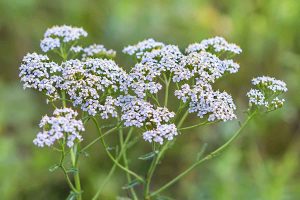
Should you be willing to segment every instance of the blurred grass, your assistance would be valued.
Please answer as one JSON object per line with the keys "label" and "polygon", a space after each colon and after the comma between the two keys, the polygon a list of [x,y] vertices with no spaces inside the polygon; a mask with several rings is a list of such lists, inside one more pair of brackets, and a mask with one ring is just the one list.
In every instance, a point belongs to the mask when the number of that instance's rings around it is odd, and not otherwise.
{"label": "blurred grass", "polygon": [[[287,82],[289,89],[286,108],[256,120],[235,145],[221,157],[200,167],[173,187],[165,194],[177,199],[236,199],[289,200],[300,199],[299,158],[299,139],[300,97],[299,93],[300,65],[300,2],[296,0],[279,1],[275,0],[247,0],[243,1],[233,0],[177,0],[147,1],[129,0],[119,1],[115,0],[85,1],[79,0],[53,1],[23,0],[0,0],[0,156],[0,189],[1,199],[65,199],[68,190],[61,173],[57,172],[49,173],[48,168],[58,159],[58,155],[47,149],[39,150],[31,144],[38,129],[39,118],[50,110],[50,106],[44,104],[43,97],[32,91],[23,91],[18,78],[18,68],[20,61],[25,53],[39,50],[39,42],[46,28],[58,24],[69,24],[83,27],[90,33],[89,42],[101,43],[110,48],[118,50],[118,63],[128,67],[133,63],[120,52],[123,46],[150,37],[169,43],[177,44],[183,49],[190,43],[216,35],[220,35],[242,47],[244,53],[237,58],[241,65],[240,73],[219,82],[218,87],[226,90],[233,95],[240,108],[245,109],[247,105],[245,95],[250,86],[249,82],[253,76],[268,74],[282,79]],[[185,137],[181,137],[176,145],[167,156],[156,175],[156,186],[163,183],[193,162],[203,143],[208,143],[209,150],[214,148],[230,135],[237,122],[214,126],[210,129],[196,129]],[[89,199],[105,176],[111,164],[97,145],[90,153],[90,157],[85,158],[82,168],[83,184],[85,188],[85,198]],[[104,199],[115,199],[117,190],[123,183],[123,177],[118,173],[105,189]],[[136,157],[147,151],[144,143],[140,143],[130,153]],[[86,136],[86,140],[93,138],[91,134]],[[121,191],[121,195],[126,196],[126,193]],[[143,170],[138,164],[136,168]]]}

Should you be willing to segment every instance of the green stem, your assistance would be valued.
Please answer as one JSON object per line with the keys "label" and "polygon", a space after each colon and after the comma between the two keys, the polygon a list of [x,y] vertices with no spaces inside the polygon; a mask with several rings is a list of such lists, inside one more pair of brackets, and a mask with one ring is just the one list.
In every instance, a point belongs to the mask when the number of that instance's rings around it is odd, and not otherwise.
{"label": "green stem", "polygon": [[67,171],[64,166],[63,164],[65,157],[65,148],[64,144],[65,145],[63,141],[61,153],[61,157],[60,161],[59,166],[62,170],[64,174],[67,181],[67,183],[73,192],[74,191],[75,193],[79,193],[73,184],[68,175]]}
{"label": "green stem", "polygon": [[253,112],[246,120],[241,126],[229,140],[224,144],[218,148],[214,151],[209,154],[202,159],[198,161],[191,166],[180,174],[175,178],[164,185],[159,189],[153,192],[149,195],[149,198],[158,194],[166,189],[172,185],[196,167],[205,161],[209,160],[217,156],[230,146],[231,143],[235,141],[236,138],[240,135],[242,131],[252,118],[255,116],[256,112]]}
{"label": "green stem", "polygon": [[[124,152],[121,154],[123,158],[124,165],[128,170],[129,168],[129,166],[127,157],[126,152],[126,148],[124,146],[124,142],[123,129],[121,129],[123,128],[119,129],[119,136],[121,149],[124,149]],[[137,195],[135,191],[134,188],[130,188],[130,192],[134,200],[138,200]],[[127,182],[130,183],[132,180],[130,174],[126,173]]]}
{"label": "green stem", "polygon": [[80,152],[84,152],[85,151],[97,142],[103,137],[111,133],[117,129],[119,127],[114,127],[95,139],[90,143],[83,148],[82,148]]}
{"label": "green stem", "polygon": [[211,122],[207,121],[205,122],[193,125],[186,127],[181,128],[177,129],[181,131],[183,130],[186,130],[194,128],[205,125],[207,125],[212,124],[217,122],[213,121]]}
{"label": "green stem", "polygon": [[71,156],[71,160],[72,166],[74,169],[74,178],[76,190],[80,192],[78,193],[77,194],[77,200],[81,200],[82,198],[81,192],[82,194],[81,188],[80,177],[78,163],[79,165],[78,160],[78,156],[77,152],[78,144],[75,144],[73,148],[72,147],[70,152]]}
{"label": "green stem", "polygon": [[[146,176],[146,181],[144,193],[144,197],[145,199],[149,199],[150,198],[149,195],[151,181],[154,174],[156,168],[165,152],[169,147],[172,141],[167,141],[163,146],[156,157],[153,159],[149,168],[148,172]],[[177,126],[179,128],[181,126],[188,115],[188,111],[186,111],[182,117],[180,121]]]}
{"label": "green stem", "polygon": [[[128,169],[119,163],[113,156],[110,152],[109,153],[108,147],[103,137],[101,137],[101,141],[104,147],[107,154],[112,161],[120,168],[126,172],[130,174],[139,180],[139,181],[144,182],[144,179],[138,175],[134,172]],[[97,128],[97,130],[99,134],[99,136],[102,136],[101,130],[97,121],[93,116],[92,119],[95,124]]]}
{"label": "green stem", "polygon": [[164,81],[166,86],[165,89],[165,95],[164,102],[164,106],[167,107],[169,94],[169,87],[171,78],[168,79],[164,73],[164,77],[165,81]]}
{"label": "green stem", "polygon": [[[104,188],[104,187],[110,179],[114,172],[116,168],[117,164],[115,162],[114,164],[110,171],[108,175],[103,182],[99,188],[97,192],[92,199],[93,200],[99,199],[97,198],[99,197],[101,193]],[[123,154],[126,148],[126,146],[130,139],[132,132],[133,134],[133,129],[130,129],[126,138],[124,142],[123,148],[121,148],[120,152],[116,160],[117,162],[122,158],[122,154]],[[107,149],[106,146],[105,148]]]}

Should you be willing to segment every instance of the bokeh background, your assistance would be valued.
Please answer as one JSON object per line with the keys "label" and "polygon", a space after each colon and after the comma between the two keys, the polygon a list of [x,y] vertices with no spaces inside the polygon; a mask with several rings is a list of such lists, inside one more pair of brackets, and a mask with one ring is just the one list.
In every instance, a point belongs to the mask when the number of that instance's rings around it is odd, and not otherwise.
{"label": "bokeh background", "polygon": [[[176,44],[183,50],[188,44],[217,35],[242,46],[243,52],[237,59],[241,66],[240,72],[219,82],[218,87],[232,94],[239,108],[239,115],[243,118],[247,103],[245,94],[250,87],[250,81],[254,76],[267,74],[283,80],[287,82],[289,90],[286,96],[286,107],[268,115],[258,117],[247,129],[235,144],[221,156],[199,167],[163,194],[174,199],[196,199],[226,200],[233,199],[290,200],[300,199],[300,134],[300,19],[300,0],[294,0],[155,0],[148,1],[134,0],[71,0],[53,0],[49,1],[27,0],[0,0],[0,199],[8,200],[23,199],[64,199],[68,194],[68,188],[60,171],[49,172],[48,168],[59,160],[59,155],[48,148],[40,149],[33,146],[32,141],[38,131],[38,124],[41,116],[52,111],[40,94],[29,90],[23,90],[18,78],[18,67],[23,56],[28,52],[39,51],[39,42],[44,32],[49,26],[66,24],[76,26],[81,26],[89,32],[88,42],[100,43],[119,52],[117,59],[120,65],[130,66],[130,60],[120,52],[123,46],[151,37],[167,43]],[[224,123],[207,128],[195,129],[185,137],[181,137],[167,155],[155,176],[155,187],[169,180],[194,161],[203,144],[208,143],[208,150],[214,149],[229,137],[237,126],[236,122]],[[108,172],[111,162],[103,153],[103,148],[99,145],[91,149],[90,155],[81,162],[84,199],[89,199]],[[102,199],[116,199],[117,194],[126,197],[126,192],[120,189],[125,179],[118,171],[105,189]],[[147,150],[146,143],[141,142],[131,150],[132,159],[134,164],[137,156],[144,154]],[[86,136],[86,140],[94,138],[93,130]],[[132,167],[139,169],[147,163],[138,163]]]}

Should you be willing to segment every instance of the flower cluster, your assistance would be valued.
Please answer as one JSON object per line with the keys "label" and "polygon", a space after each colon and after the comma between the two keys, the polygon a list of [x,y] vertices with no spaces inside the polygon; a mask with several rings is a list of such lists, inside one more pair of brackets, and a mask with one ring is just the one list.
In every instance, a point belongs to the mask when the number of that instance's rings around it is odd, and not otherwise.
{"label": "flower cluster", "polygon": [[74,27],[65,25],[61,26],[55,26],[47,30],[44,35],[44,39],[41,41],[40,46],[42,50],[42,51],[47,52],[56,48],[57,48],[61,47],[61,43],[67,43],[78,40],[82,37],[87,37],[87,32],[81,28]]}
{"label": "flower cluster", "polygon": [[135,55],[139,60],[145,52],[150,51],[154,49],[163,47],[164,45],[164,44],[160,42],[157,42],[153,39],[152,38],[142,41],[135,45],[130,45],[126,47],[123,49],[123,53],[125,53],[129,55]]}
{"label": "flower cluster", "polygon": [[186,67],[190,69],[190,77],[194,77],[201,81],[212,83],[214,83],[216,79],[220,78],[221,77],[226,73],[235,73],[239,70],[239,65],[232,60],[222,60],[217,57],[217,56],[210,53],[208,52],[202,51],[198,53],[197,52],[193,52],[184,57],[183,63]]}
{"label": "flower cluster", "polygon": [[283,106],[283,104],[285,100],[283,99],[279,99],[278,96],[287,91],[286,83],[280,80],[278,80],[272,77],[262,76],[263,77],[259,77],[252,79],[252,84],[258,88],[259,89],[251,89],[247,94],[247,95],[249,99],[249,103],[251,108],[255,108],[258,107],[263,108],[269,111],[275,110]]}
{"label": "flower cluster", "polygon": [[124,90],[127,88],[124,85],[127,79],[125,71],[120,68],[115,62],[111,60],[101,59],[89,59],[85,61],[75,60],[70,60],[66,62],[62,63],[62,72],[63,82],[58,87],[66,91],[75,106],[80,106],[83,111],[87,111],[91,115],[95,116],[98,112],[104,118],[108,118],[108,114],[110,114],[114,117],[116,116],[116,112],[114,109],[114,102],[110,97],[102,104],[101,98],[104,98],[110,94],[119,90]]}
{"label": "flower cluster", "polygon": [[19,77],[21,78],[21,82],[23,82],[23,85],[24,89],[27,88],[32,88],[45,92],[48,97],[54,98],[58,97],[57,90],[55,86],[55,84],[61,80],[61,77],[60,77],[55,74],[61,71],[61,67],[57,64],[53,62],[50,62],[48,57],[45,55],[40,55],[36,53],[28,53],[23,59],[21,64],[20,69]]}
{"label": "flower cluster", "polygon": [[143,137],[146,141],[153,142],[151,141],[157,142],[161,144],[163,143],[164,139],[170,140],[178,134],[176,126],[173,124],[167,124],[170,120],[170,119],[174,117],[174,113],[169,111],[165,108],[160,107],[154,108],[154,106],[148,102],[147,102],[142,99],[132,96],[119,96],[117,105],[121,107],[121,120],[123,120],[125,126],[129,127],[133,126],[141,128],[144,128],[149,131],[143,132]]}
{"label": "flower cluster", "polygon": [[231,120],[236,118],[234,111],[236,107],[231,96],[225,92],[213,91],[211,85],[204,83],[200,84],[195,84],[192,88],[187,84],[182,85],[181,89],[175,91],[175,96],[180,99],[184,102],[189,102],[189,113],[196,113],[201,118],[207,115],[208,117],[208,121],[213,121],[220,120],[224,121]]}
{"label": "flower cluster", "polygon": [[60,141],[60,145],[66,143],[67,147],[72,147],[76,141],[81,141],[82,137],[79,133],[85,130],[81,120],[76,120],[77,112],[69,108],[64,108],[62,109],[56,109],[54,112],[52,117],[48,117],[47,115],[43,117],[40,123],[40,127],[43,128],[43,131],[39,132],[34,140],[34,144],[38,146],[38,147],[51,146],[56,142],[54,141]]}
{"label": "flower cluster", "polygon": [[190,44],[186,50],[186,53],[198,52],[203,51],[210,51],[218,53],[223,52],[229,52],[235,54],[240,54],[242,51],[240,47],[235,44],[229,43],[223,38],[218,36],[213,38],[203,40],[199,43]]}
{"label": "flower cluster", "polygon": [[[171,119],[176,115],[164,107],[160,107],[158,101],[159,92],[165,84],[167,90],[172,81],[176,88],[174,95],[186,105],[190,113],[195,113],[201,118],[205,118],[209,121],[224,121],[236,119],[235,113],[236,107],[231,96],[227,93],[213,89],[213,84],[224,75],[236,73],[239,69],[239,64],[225,57],[243,52],[237,45],[227,42],[224,38],[218,37],[208,39],[188,46],[183,54],[176,45],[166,44],[150,39],[125,47],[122,52],[136,57],[137,62],[128,73],[116,64],[112,59],[116,54],[115,50],[107,49],[102,44],[94,44],[84,47],[77,44],[77,40],[87,36],[87,32],[81,28],[62,25],[64,26],[54,26],[46,31],[40,45],[43,52],[47,52],[53,50],[63,58],[59,64],[52,61],[51,57],[35,53],[27,54],[23,59],[20,69],[20,76],[25,88],[33,88],[45,93],[50,100],[58,100],[60,95],[64,100],[70,102],[91,116],[99,116],[103,119],[119,116],[125,127],[137,127],[144,130],[143,136],[144,140],[161,144],[166,140],[172,140],[178,133],[176,126]],[[44,129],[34,141],[38,146],[51,145],[57,140],[66,138],[68,146],[72,146],[75,139],[82,140],[78,132],[84,130],[81,121],[75,120],[77,113],[69,109],[56,109],[53,117],[44,116],[40,124]],[[276,97],[280,94],[287,91],[285,83],[270,77],[258,77],[251,82],[259,89],[251,89],[247,94],[251,106],[263,106],[271,110],[282,106],[284,100]],[[150,97],[157,105],[147,102]]]}
{"label": "flower cluster", "polygon": [[115,57],[116,53],[116,51],[112,50],[113,49],[107,50],[103,45],[97,44],[93,44],[89,46],[82,49],[82,50],[84,53],[82,55],[83,59],[91,58],[96,57],[96,58],[99,57],[111,58]]}

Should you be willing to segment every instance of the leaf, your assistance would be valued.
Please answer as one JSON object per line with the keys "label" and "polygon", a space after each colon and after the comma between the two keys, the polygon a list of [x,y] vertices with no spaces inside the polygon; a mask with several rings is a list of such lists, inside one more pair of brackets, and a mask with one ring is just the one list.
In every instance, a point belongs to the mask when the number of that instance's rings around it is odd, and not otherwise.
{"label": "leaf", "polygon": [[207,143],[204,143],[204,144],[201,149],[199,153],[197,155],[197,161],[199,161],[203,154],[204,154],[207,147]]}
{"label": "leaf", "polygon": [[142,183],[140,182],[142,181],[137,180],[139,179],[134,179],[134,180],[127,184],[122,187],[122,189],[126,190],[134,187]]}
{"label": "leaf", "polygon": [[59,168],[59,166],[60,165],[56,164],[54,165],[50,167],[49,166],[49,171],[52,172],[53,172]]}
{"label": "leaf", "polygon": [[151,159],[157,155],[158,151],[154,151],[143,155],[139,157],[138,158],[138,159],[143,160],[147,160]]}

